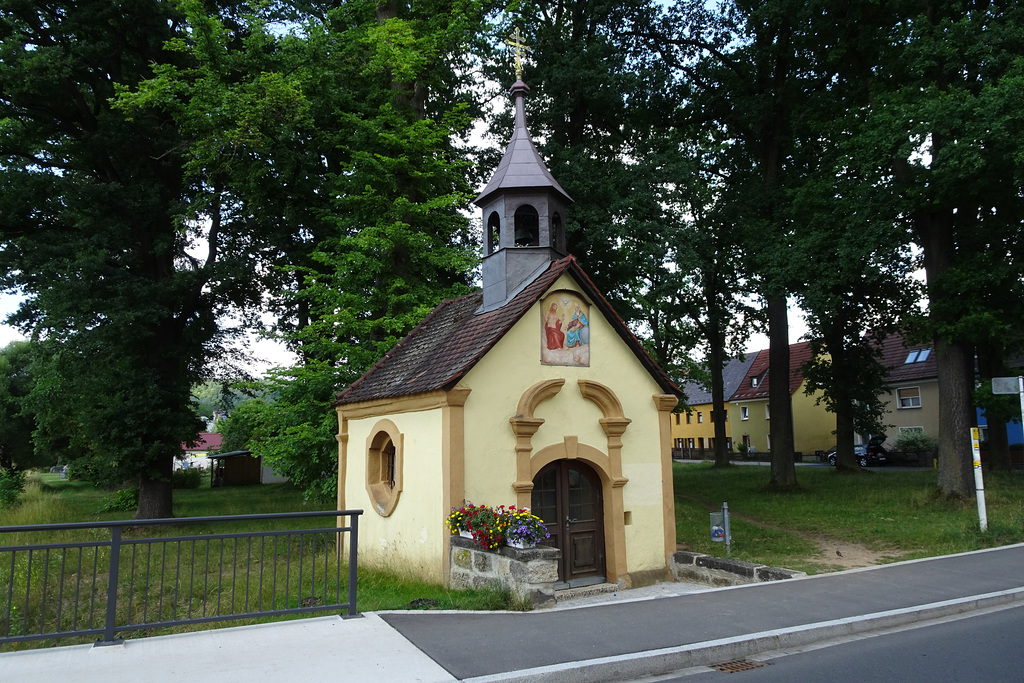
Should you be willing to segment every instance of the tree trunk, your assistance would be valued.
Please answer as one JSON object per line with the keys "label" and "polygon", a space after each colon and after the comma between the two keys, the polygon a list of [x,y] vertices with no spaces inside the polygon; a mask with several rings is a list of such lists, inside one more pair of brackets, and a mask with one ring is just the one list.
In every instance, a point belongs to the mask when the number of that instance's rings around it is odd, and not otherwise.
{"label": "tree trunk", "polygon": [[973,461],[970,439],[970,428],[974,422],[968,416],[972,414],[973,376],[973,361],[972,346],[962,342],[949,342],[936,338],[935,342],[938,364],[939,409],[938,492],[948,497],[967,501],[974,496]]}
{"label": "tree trunk", "polygon": [[769,296],[767,302],[768,307],[770,346],[769,351],[769,399],[771,422],[771,476],[769,487],[776,489],[798,489],[795,471],[792,410],[789,386],[790,364],[787,299],[784,294]]}
{"label": "tree trunk", "polygon": [[[854,444],[855,430],[852,401],[846,395],[845,391],[840,391],[835,400],[836,432],[836,471],[847,473],[859,473],[861,469],[855,454]],[[842,321],[838,321],[838,325],[833,327],[826,342],[831,359],[834,377],[843,373],[848,362],[842,335]]]}
{"label": "tree trunk", "polygon": [[160,519],[173,517],[173,505],[171,476],[173,469],[173,457],[164,457],[159,465],[159,472],[146,471],[139,475],[139,499],[134,519]]}
{"label": "tree trunk", "polygon": [[[972,499],[974,492],[969,428],[972,424],[973,362],[972,346],[963,341],[949,339],[942,329],[951,323],[931,308],[930,316],[935,332],[934,336],[939,394],[938,476],[938,490],[944,496],[963,500]],[[944,279],[956,256],[956,247],[953,208],[943,208],[933,211],[921,212],[915,216],[915,223],[921,236],[928,291],[931,301],[945,301],[951,294]],[[943,141],[936,136],[934,146],[941,149]]]}
{"label": "tree trunk", "polygon": [[720,340],[716,339],[709,344],[709,364],[711,372],[713,420],[715,439],[715,467],[726,467],[730,465],[729,454],[726,442],[726,422],[724,384],[722,373],[724,356],[723,344]]}

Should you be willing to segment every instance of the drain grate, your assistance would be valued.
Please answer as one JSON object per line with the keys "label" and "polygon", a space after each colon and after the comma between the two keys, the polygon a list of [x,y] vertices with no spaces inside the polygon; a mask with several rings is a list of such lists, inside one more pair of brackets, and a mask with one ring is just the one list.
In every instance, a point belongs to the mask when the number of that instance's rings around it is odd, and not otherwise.
{"label": "drain grate", "polygon": [[713,665],[712,668],[721,672],[732,673],[754,669],[768,665],[764,662],[744,660],[736,660],[734,661]]}

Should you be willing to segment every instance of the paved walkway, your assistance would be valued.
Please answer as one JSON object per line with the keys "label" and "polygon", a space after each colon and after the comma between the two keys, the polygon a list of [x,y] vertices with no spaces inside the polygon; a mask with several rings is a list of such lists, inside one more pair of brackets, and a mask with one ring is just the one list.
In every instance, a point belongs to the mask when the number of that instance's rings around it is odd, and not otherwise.
{"label": "paved walkway", "polygon": [[629,680],[703,664],[718,663],[762,652],[1024,600],[1024,544],[1003,548],[777,582],[695,592],[689,585],[668,584],[589,599],[560,608],[526,613],[436,612],[380,612],[349,620],[332,617],[131,640],[119,646],[95,647],[87,645],[0,654],[0,682],[83,683],[134,680],[203,683],[282,681],[474,681],[606,681]]}

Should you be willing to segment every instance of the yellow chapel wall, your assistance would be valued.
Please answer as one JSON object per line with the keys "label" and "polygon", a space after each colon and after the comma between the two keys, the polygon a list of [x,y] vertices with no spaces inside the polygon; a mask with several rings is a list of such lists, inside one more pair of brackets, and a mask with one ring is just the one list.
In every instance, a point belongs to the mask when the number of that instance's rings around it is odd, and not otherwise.
{"label": "yellow chapel wall", "polygon": [[[515,437],[509,419],[514,416],[522,394],[538,382],[562,377],[566,381],[556,395],[540,403],[534,416],[545,420],[531,440],[533,453],[562,442],[568,434],[606,454],[608,439],[599,421],[603,415],[595,403],[582,397],[578,383],[580,379],[598,382],[608,387],[621,402],[624,416],[631,420],[622,437],[622,475],[629,480],[622,489],[624,516],[631,521],[624,528],[627,572],[663,569],[666,565],[665,507],[673,501],[664,501],[661,431],[654,395],[664,393],[595,305],[590,307],[590,367],[541,365],[540,358],[542,339],[542,312],[538,301],[459,383],[472,390],[465,408],[465,489],[467,501],[495,505],[516,503],[516,493],[511,484],[516,478]],[[566,289],[581,294],[573,278],[563,275],[547,292]],[[605,510],[610,509],[606,495]]]}
{"label": "yellow chapel wall", "polygon": [[[425,580],[441,583],[445,580],[444,574],[445,540],[447,535],[442,526],[448,511],[444,509],[442,493],[444,486],[442,475],[442,408],[410,412],[395,412],[377,416],[347,420],[348,437],[344,504],[347,509],[364,509],[359,528],[359,563],[404,572],[408,571]],[[375,504],[366,489],[367,443],[382,419],[392,420],[403,437],[400,462],[402,486],[398,501],[389,517],[383,517],[375,510]]]}

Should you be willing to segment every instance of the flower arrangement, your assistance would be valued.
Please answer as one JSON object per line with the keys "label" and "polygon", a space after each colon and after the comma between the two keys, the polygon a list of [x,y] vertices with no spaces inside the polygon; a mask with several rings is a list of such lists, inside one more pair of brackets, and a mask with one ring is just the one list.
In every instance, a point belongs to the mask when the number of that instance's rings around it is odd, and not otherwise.
{"label": "flower arrangement", "polygon": [[509,544],[523,545],[525,546],[534,545],[550,537],[548,530],[542,519],[532,514],[527,508],[517,508],[513,506],[506,509],[504,515],[506,521],[506,539]]}
{"label": "flower arrangement", "polygon": [[446,520],[445,525],[454,535],[464,531],[470,531],[470,520],[476,512],[478,508],[483,506],[475,506],[470,503],[465,503],[459,508],[454,508]]}
{"label": "flower arrangement", "polygon": [[500,506],[496,508],[468,503],[464,503],[461,507],[453,509],[445,521],[445,525],[453,535],[464,531],[470,533],[475,543],[487,549],[495,549],[506,543],[522,546],[533,545],[549,537],[547,529],[542,520],[525,508]]}

